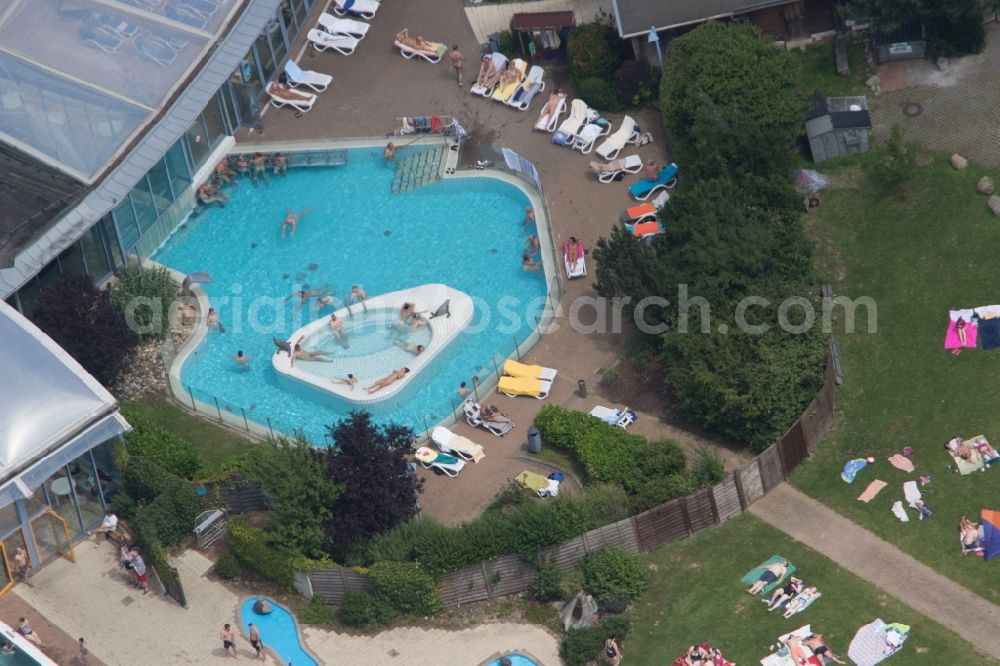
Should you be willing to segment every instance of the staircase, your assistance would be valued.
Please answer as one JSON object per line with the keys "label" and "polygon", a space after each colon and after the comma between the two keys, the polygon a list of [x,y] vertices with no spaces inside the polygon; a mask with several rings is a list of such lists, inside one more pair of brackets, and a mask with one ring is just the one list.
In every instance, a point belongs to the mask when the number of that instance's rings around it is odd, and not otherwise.
{"label": "staircase", "polygon": [[440,180],[443,176],[447,152],[447,147],[443,145],[411,154],[396,159],[396,168],[392,186],[392,194],[398,194],[412,190]]}

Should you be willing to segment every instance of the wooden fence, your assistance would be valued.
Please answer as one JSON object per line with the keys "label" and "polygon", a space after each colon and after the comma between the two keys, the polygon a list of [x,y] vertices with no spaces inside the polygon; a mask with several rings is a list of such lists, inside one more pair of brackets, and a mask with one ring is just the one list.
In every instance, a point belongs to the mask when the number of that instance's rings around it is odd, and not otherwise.
{"label": "wooden fence", "polygon": [[[816,397],[781,438],[742,468],[716,484],[685,497],[672,500],[634,516],[590,531],[541,552],[538,560],[556,565],[562,572],[576,567],[588,553],[613,545],[635,553],[644,553],[663,545],[689,537],[705,529],[716,526],[741,513],[788,477],[834,424],[836,375],[832,351],[827,358],[825,382]],[[516,555],[510,554],[470,565],[444,575],[438,580],[442,601],[449,606],[487,600],[528,590],[537,575],[534,567]],[[330,603],[339,603],[345,591],[371,589],[371,584],[366,576],[345,568],[314,570],[309,573],[314,592]]]}

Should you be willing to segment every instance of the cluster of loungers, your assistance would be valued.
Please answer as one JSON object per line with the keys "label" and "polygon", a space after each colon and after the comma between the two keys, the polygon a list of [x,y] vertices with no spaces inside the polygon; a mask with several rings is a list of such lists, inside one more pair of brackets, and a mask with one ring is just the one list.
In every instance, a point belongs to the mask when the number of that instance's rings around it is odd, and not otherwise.
{"label": "cluster of loungers", "polygon": [[544,69],[536,65],[529,69],[526,62],[518,58],[511,61],[501,53],[493,52],[484,56],[475,82],[470,88],[470,94],[480,96],[521,111],[526,111],[537,94],[545,90]]}

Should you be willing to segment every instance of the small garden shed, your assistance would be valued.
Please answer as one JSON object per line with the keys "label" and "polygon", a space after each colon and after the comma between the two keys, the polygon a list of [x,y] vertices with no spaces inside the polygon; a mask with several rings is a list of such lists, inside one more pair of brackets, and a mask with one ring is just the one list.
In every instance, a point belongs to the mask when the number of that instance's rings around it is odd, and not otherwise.
{"label": "small garden shed", "polygon": [[816,94],[805,123],[807,137],[814,163],[844,155],[868,152],[872,124],[865,96],[840,97],[826,97]]}

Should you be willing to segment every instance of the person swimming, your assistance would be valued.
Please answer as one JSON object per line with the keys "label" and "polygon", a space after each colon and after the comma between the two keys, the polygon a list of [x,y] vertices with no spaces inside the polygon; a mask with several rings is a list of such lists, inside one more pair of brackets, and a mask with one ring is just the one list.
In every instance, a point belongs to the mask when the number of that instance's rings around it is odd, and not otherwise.
{"label": "person swimming", "polygon": [[248,355],[245,355],[243,351],[239,349],[235,356],[231,356],[232,360],[236,363],[239,368],[243,370],[248,370],[250,362],[252,361],[253,357]]}
{"label": "person swimming", "polygon": [[367,307],[365,303],[368,297],[367,293],[358,284],[354,284],[353,286],[347,302],[348,310],[349,315],[353,316],[350,306],[357,302],[362,305],[364,312],[367,312]]}
{"label": "person swimming", "polygon": [[404,350],[417,356],[418,356],[426,350],[425,346],[421,344],[408,343],[401,340],[396,340],[394,344]]}
{"label": "person swimming", "polygon": [[530,255],[524,254],[522,258],[522,266],[523,270],[527,271],[532,270],[537,270],[541,268],[540,264],[536,262],[532,259]]}
{"label": "person swimming", "polygon": [[344,322],[334,314],[331,314],[328,324],[329,328],[337,338],[341,345],[345,348],[349,347],[348,335],[343,326]]}
{"label": "person swimming", "polygon": [[289,296],[285,297],[285,302],[294,298],[299,298],[300,302],[297,308],[300,308],[311,298],[317,297],[326,292],[327,285],[325,284],[309,290],[304,289],[295,291]]}
{"label": "person swimming", "polygon": [[386,146],[383,153],[383,157],[385,161],[393,161],[394,159],[396,149],[393,142],[389,142]]}
{"label": "person swimming", "polygon": [[275,176],[280,175],[287,175],[288,163],[288,159],[282,152],[276,152],[272,159],[273,172]]}

